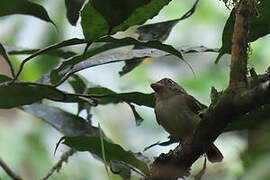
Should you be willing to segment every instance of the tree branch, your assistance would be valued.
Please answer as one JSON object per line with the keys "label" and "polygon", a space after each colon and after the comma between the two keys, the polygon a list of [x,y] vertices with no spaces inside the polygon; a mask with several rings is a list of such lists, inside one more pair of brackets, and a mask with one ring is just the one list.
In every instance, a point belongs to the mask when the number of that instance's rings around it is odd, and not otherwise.
{"label": "tree branch", "polygon": [[248,32],[249,18],[256,15],[256,1],[254,0],[242,0],[236,12],[236,17],[235,21],[233,37],[232,42],[232,52],[230,70],[230,80],[229,87],[246,87],[247,85],[247,79],[246,77],[247,73],[247,69],[248,53],[247,55],[248,47]]}
{"label": "tree branch", "polygon": [[62,167],[62,164],[65,162],[67,162],[69,157],[73,155],[76,151],[74,149],[70,149],[70,150],[66,152],[62,155],[60,159],[51,169],[46,175],[43,179],[44,180],[50,179],[49,178],[55,171],[59,172]]}

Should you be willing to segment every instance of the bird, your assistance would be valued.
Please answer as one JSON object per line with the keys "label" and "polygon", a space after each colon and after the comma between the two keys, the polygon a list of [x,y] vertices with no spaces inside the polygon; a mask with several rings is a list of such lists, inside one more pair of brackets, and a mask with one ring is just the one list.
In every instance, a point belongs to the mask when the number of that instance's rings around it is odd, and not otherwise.
{"label": "bird", "polygon": [[[157,123],[163,127],[170,135],[170,136],[178,141],[180,141],[182,145],[192,137],[201,119],[199,115],[202,109],[203,109],[203,105],[192,96],[187,93],[185,89],[178,84],[172,80],[168,78],[164,78],[159,81],[150,85],[155,92],[155,112]],[[222,161],[223,157],[222,153],[219,150],[212,142],[209,146],[207,146],[205,151],[208,160],[213,163]]]}

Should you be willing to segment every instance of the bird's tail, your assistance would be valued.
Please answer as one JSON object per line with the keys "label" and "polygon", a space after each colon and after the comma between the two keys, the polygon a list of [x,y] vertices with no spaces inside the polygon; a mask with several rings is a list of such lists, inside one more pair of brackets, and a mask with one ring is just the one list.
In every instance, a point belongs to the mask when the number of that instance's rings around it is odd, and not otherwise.
{"label": "bird's tail", "polygon": [[209,161],[213,163],[217,162],[221,162],[223,158],[223,155],[222,154],[216,146],[212,143],[207,149],[206,152],[207,158]]}

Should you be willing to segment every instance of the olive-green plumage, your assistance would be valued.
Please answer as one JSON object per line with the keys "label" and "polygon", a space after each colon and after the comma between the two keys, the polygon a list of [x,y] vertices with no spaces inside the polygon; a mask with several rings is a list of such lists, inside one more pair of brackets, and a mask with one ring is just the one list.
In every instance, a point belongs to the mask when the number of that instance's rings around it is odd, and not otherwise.
{"label": "olive-green plumage", "polygon": [[[193,97],[186,92],[182,87],[175,82],[167,78],[165,78],[155,83],[151,84],[151,86],[155,92],[156,101],[155,106],[155,111],[157,122],[174,138],[179,140],[183,142],[192,136],[197,126],[201,119],[198,115],[202,108],[201,104]],[[208,159],[212,162],[218,162],[222,161],[223,157],[219,150],[214,146],[216,145],[212,144],[207,148],[206,152]]]}

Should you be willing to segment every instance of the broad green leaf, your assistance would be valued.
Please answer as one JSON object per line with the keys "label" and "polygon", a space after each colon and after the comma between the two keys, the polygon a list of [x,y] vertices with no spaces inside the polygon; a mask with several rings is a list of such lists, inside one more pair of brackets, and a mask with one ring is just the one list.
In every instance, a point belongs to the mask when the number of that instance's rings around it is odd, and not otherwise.
{"label": "broad green leaf", "polygon": [[81,24],[83,31],[84,36],[86,40],[91,41],[92,41],[102,36],[109,34],[109,27],[106,21],[102,16],[96,9],[92,7],[90,1],[84,6],[84,7],[82,11],[81,10],[81,15],[82,19],[81,20]]}
{"label": "broad green leaf", "polygon": [[[169,45],[163,44],[161,42],[157,41],[141,42],[135,39],[131,38],[116,39],[109,36],[100,39],[95,42],[107,42],[103,46],[91,49],[84,54],[73,57],[69,60],[66,61],[62,63],[60,67],[55,70],[52,71],[51,76],[51,81],[54,85],[55,84],[63,79],[62,78],[66,76],[67,74],[76,72],[82,69],[82,68],[78,70],[78,68],[73,69],[75,65],[84,61],[93,56],[111,49],[131,45],[137,45],[161,50],[176,56],[184,61],[181,52],[177,51],[176,49]],[[104,61],[99,62],[99,60],[90,62],[90,65],[89,65],[85,67],[83,63],[83,68],[90,67],[101,65],[107,63],[117,62],[117,60],[112,59],[114,60],[108,60],[104,62]]]}
{"label": "broad green leaf", "polygon": [[67,16],[66,14],[68,20],[70,24],[75,26],[79,17],[80,13],[80,9],[81,9],[85,1],[86,0],[65,0],[65,4],[67,12]]}
{"label": "broad green leaf", "polygon": [[9,57],[8,56],[8,55],[3,45],[0,43],[0,55],[2,55],[8,64],[9,65],[12,76],[15,77],[15,74],[13,66]]}
{"label": "broad green leaf", "polygon": [[0,83],[1,83],[12,80],[11,78],[5,75],[1,74],[0,75]]}
{"label": "broad green leaf", "polygon": [[154,107],[155,99],[154,95],[153,93],[149,94],[145,94],[140,92],[135,92],[121,93],[117,93],[107,88],[101,87],[91,87],[93,88],[88,88],[88,94],[92,94],[101,95],[101,99],[100,97],[98,101],[100,105],[101,104],[105,105],[111,103],[121,103],[119,102],[133,103],[139,105],[143,105],[149,107]]}
{"label": "broad green leaf", "polygon": [[2,16],[13,15],[17,14],[30,15],[36,17],[40,19],[51,23],[54,24],[52,20],[50,19],[48,14],[46,10],[40,5],[29,1],[27,0],[1,0],[0,3],[1,10],[0,13],[0,17]]}
{"label": "broad green leaf", "polygon": [[[111,161],[119,161],[125,164],[128,164],[139,170],[145,174],[145,175],[149,175],[149,170],[147,164],[137,159],[132,152],[124,150],[120,145],[114,144],[104,139],[104,145],[106,161],[110,162]],[[100,137],[93,135],[91,136],[84,136],[68,137],[64,137],[64,142],[62,142],[70,147],[75,149],[79,151],[89,151],[89,152],[98,156],[102,159],[102,155]]]}
{"label": "broad green leaf", "polygon": [[39,84],[31,83],[23,83],[17,82],[19,83],[11,83],[13,84],[4,83],[0,84],[0,109],[3,108],[11,108],[34,103],[40,101],[45,98],[48,99],[55,101],[66,102],[80,102],[84,100],[80,98],[71,94],[66,93],[55,88],[51,86],[47,86]]}
{"label": "broad green leaf", "polygon": [[[253,42],[262,37],[270,33],[270,24],[269,20],[270,14],[269,8],[270,10],[270,1],[268,0],[261,0],[257,7],[259,15],[258,17],[252,17],[250,20],[250,27],[248,36],[249,42]],[[232,44],[232,40],[234,28],[235,18],[235,9],[233,9],[227,21],[223,30],[222,41],[222,46],[220,49],[220,51],[215,63],[218,63],[219,59],[225,54],[230,54],[231,52]]]}
{"label": "broad green leaf", "polygon": [[89,125],[86,120],[78,116],[74,115],[59,108],[51,106],[45,104],[41,104],[35,103],[36,104],[26,105],[22,106],[22,109],[27,112],[32,114],[37,117],[40,118],[63,134],[67,136],[73,136],[84,135],[88,134],[88,135],[93,133],[93,129],[96,133],[98,132],[97,128],[95,128]]}
{"label": "broad green leaf", "polygon": [[92,41],[102,36],[107,35],[113,34],[119,31],[124,31],[129,27],[134,25],[143,24],[147,20],[157,15],[160,10],[172,0],[162,0],[164,1],[156,0],[139,0],[135,1],[123,0],[114,1],[108,0],[100,0],[98,1],[89,1],[84,7],[81,13],[82,20],[81,23],[85,37],[88,41]]}

